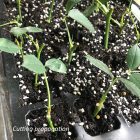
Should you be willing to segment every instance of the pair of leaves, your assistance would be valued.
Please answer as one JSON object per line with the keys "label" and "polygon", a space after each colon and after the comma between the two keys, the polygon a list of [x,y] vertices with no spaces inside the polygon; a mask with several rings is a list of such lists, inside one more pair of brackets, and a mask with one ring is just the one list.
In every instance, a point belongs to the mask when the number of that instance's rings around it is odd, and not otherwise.
{"label": "pair of leaves", "polygon": [[133,70],[137,68],[140,64],[140,49],[137,44],[133,46],[129,49],[126,60],[127,62],[127,66],[128,64],[129,69]]}
{"label": "pair of leaves", "polygon": [[5,38],[0,38],[0,51],[1,51],[13,54],[14,53],[18,53],[20,50],[17,45],[13,42]]}
{"label": "pair of leaves", "polygon": [[28,33],[26,32],[32,33],[36,33],[43,32],[43,30],[41,28],[28,26],[29,27],[22,27],[24,28],[16,27],[11,28],[10,32],[16,36],[18,37],[19,36],[23,36],[21,35]]}
{"label": "pair of leaves", "polygon": [[38,74],[42,74],[46,72],[46,68],[45,67],[48,67],[50,70],[61,73],[66,73],[67,69],[65,65],[61,60],[53,58],[48,60],[47,62],[46,60],[45,66],[42,64],[42,63],[36,56],[32,55],[26,55],[25,54],[24,59],[22,66],[29,70]]}
{"label": "pair of leaves", "polygon": [[[137,74],[135,73],[130,76],[130,80],[125,79],[123,78],[119,78],[120,81],[124,83],[124,84],[127,88],[127,89],[131,91],[131,93],[139,97],[140,97],[140,74]],[[92,64],[96,67],[100,69],[105,72],[105,73],[109,75],[113,78],[113,75],[106,64],[105,64],[101,61],[92,57],[93,56],[87,55],[86,57],[90,62]]]}

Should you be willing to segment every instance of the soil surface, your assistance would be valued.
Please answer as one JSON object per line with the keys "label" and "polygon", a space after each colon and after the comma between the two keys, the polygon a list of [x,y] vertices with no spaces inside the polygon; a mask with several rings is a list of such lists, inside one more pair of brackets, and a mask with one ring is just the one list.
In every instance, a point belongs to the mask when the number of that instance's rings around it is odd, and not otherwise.
{"label": "soil surface", "polygon": [[[100,113],[98,119],[94,119],[92,116],[93,111],[102,94],[110,84],[111,80],[106,74],[89,63],[84,57],[87,53],[96,58],[100,59],[110,67],[115,76],[120,77],[118,76],[128,77],[126,70],[128,69],[125,60],[128,49],[135,43],[136,39],[134,27],[128,15],[124,16],[127,23],[122,32],[120,33],[119,27],[113,23],[111,25],[109,41],[109,49],[105,51],[104,46],[105,17],[101,11],[92,13],[89,19],[93,24],[96,32],[92,34],[83,27],[71,19],[69,17],[67,20],[71,35],[77,47],[71,63],[68,67],[68,71],[66,75],[58,74],[51,71],[47,73],[53,99],[61,98],[63,101],[63,93],[69,93],[74,96],[78,95],[78,99],[75,104],[75,111],[79,116],[82,123],[80,123],[91,136],[98,135],[119,128],[119,122],[116,117],[120,114],[123,114],[129,124],[135,123],[140,121],[140,100],[129,92],[122,83],[117,83],[112,88],[108,95],[107,101],[105,102],[104,107]],[[22,10],[23,22],[22,26],[36,26],[43,29],[43,33],[33,34],[29,35],[34,39],[38,39],[40,45],[45,42],[45,48],[42,53],[41,60],[43,63],[50,58],[60,58],[67,65],[67,55],[69,44],[64,22],[62,20],[67,13],[63,5],[66,4],[57,0],[54,7],[52,24],[48,24],[46,21],[49,13],[50,5],[50,1],[45,3],[43,0],[36,0],[32,1],[26,0],[22,0]],[[43,101],[47,102],[47,96],[44,84],[44,77],[40,74],[39,79],[40,84],[36,90],[34,87],[34,75],[30,72],[22,67],[21,68],[22,61],[19,55],[15,54],[15,58],[17,69],[13,78],[19,78],[19,83],[20,91],[22,95],[22,100],[24,101],[24,105],[32,104]],[[69,115],[71,111],[68,106],[67,110],[64,104],[59,105],[53,109],[52,114],[55,123],[59,126],[68,127],[70,128],[70,132],[51,134],[53,133],[44,133],[38,134],[35,132],[30,132],[31,139],[36,140],[49,140],[51,136],[52,140],[61,137],[63,140],[68,139],[74,139],[75,134],[70,124],[71,122]],[[42,127],[43,123],[47,124],[45,117],[45,108],[40,110],[34,111],[28,116],[29,118],[31,127]],[[128,5],[125,1],[117,0],[114,2],[110,0],[110,6],[115,7],[113,17],[119,21],[120,21],[121,15],[125,10]],[[9,16],[11,20],[16,18],[17,12],[15,1],[13,0],[10,4],[6,4],[8,10]],[[25,53],[32,54],[37,54],[34,45],[24,37],[25,41],[23,49],[24,48]],[[84,0],[75,7],[82,11],[90,4],[90,1]],[[61,119],[60,123],[57,119]]]}
{"label": "soil surface", "polygon": [[42,109],[35,110],[30,112],[27,116],[26,119],[28,127],[30,131],[30,138],[34,140],[36,139],[39,140],[62,140],[75,139],[76,137],[75,129],[74,128],[70,122],[72,122],[71,115],[69,114],[69,110],[66,104],[61,103],[52,107],[52,120],[56,123],[54,124],[55,130],[55,132],[54,133],[50,133],[51,131],[46,120],[46,108]]}

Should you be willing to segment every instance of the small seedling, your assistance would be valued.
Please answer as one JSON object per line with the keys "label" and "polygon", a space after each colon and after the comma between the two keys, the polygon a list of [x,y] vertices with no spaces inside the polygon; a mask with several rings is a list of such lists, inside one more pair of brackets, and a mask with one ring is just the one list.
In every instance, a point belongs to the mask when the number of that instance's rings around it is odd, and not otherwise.
{"label": "small seedling", "polygon": [[[17,37],[19,37],[20,41],[20,43],[16,38],[16,42],[19,47],[21,51],[22,57],[24,56],[23,50],[22,45],[23,47],[23,41],[24,43],[23,37],[24,35],[32,42],[36,49],[37,53],[37,57],[40,61],[40,56],[42,51],[45,46],[43,43],[40,47],[37,39],[35,42],[27,33],[39,33],[44,31],[41,29],[42,28],[27,26],[29,27],[24,27],[22,28],[18,27],[14,27],[9,31]],[[39,86],[38,85],[38,74],[36,74],[35,77],[35,87]]]}
{"label": "small seedling", "polygon": [[[66,66],[65,65],[61,60],[53,58],[48,60],[48,62],[47,60],[44,66],[42,63],[36,56],[32,55],[24,55],[23,59],[23,63],[22,66],[27,69],[37,74],[43,74],[45,79],[46,88],[47,90],[48,100],[48,104],[47,108],[48,108],[46,116],[47,119],[50,127],[53,132],[54,132],[54,127],[51,117],[51,94],[48,81],[46,73],[47,72],[46,67],[51,70],[57,72],[65,74],[67,70]],[[20,48],[13,42],[9,40],[4,38],[0,38],[0,51],[2,51],[8,53],[15,54],[13,53],[18,53],[20,52]]]}
{"label": "small seedling", "polygon": [[51,101],[51,91],[50,91],[48,79],[46,73],[47,72],[46,68],[56,72],[63,73],[65,74],[67,70],[65,65],[61,60],[53,58],[48,60],[48,62],[47,60],[44,66],[41,61],[36,57],[33,55],[26,55],[25,54],[24,59],[22,66],[27,69],[35,73],[39,74],[43,74],[44,76],[47,92],[48,100],[47,110],[46,117],[49,125],[53,133],[54,131],[54,127],[53,122],[51,118],[51,109],[52,111],[51,106],[52,106]]}
{"label": "small seedling", "polygon": [[[93,0],[92,4],[88,7],[86,9],[84,12],[84,13],[87,17],[91,15],[92,14],[94,10],[98,11],[100,11],[96,9],[100,9],[103,13],[105,16],[106,16],[110,9],[106,6],[109,0],[94,0],[96,1]],[[118,26],[120,27],[120,23],[115,19],[111,17],[111,19],[110,20]]]}
{"label": "small seedling", "polygon": [[111,77],[111,81],[110,85],[107,90],[103,94],[101,98],[97,104],[98,104],[95,108],[93,115],[95,117],[96,117],[103,107],[105,100],[106,102],[107,95],[111,89],[114,84],[120,81],[124,84],[129,91],[131,91],[131,93],[139,97],[140,97],[140,82],[139,77],[140,79],[140,73],[136,73],[135,69],[139,66],[140,66],[140,47],[139,49],[138,45],[134,45],[134,46],[130,48],[126,59],[129,70],[127,71],[129,72],[128,75],[130,78],[129,80],[121,77],[122,76],[116,77],[114,76],[106,64],[105,64],[101,61],[92,57],[93,56],[87,55],[86,57],[88,61],[90,61],[91,64],[103,71]]}
{"label": "small seedling", "polygon": [[65,22],[66,30],[68,35],[69,43],[68,59],[68,66],[72,60],[72,57],[73,53],[76,49],[76,45],[75,45],[73,40],[72,39],[67,23],[67,18],[69,17],[76,21],[82,25],[86,28],[92,33],[94,33],[95,30],[92,24],[84,14],[77,9],[72,9],[75,5],[81,1],[82,0],[68,0],[66,5],[67,15],[63,18],[64,24]]}
{"label": "small seedling", "polygon": [[128,14],[130,18],[130,19],[132,22],[135,29],[136,35],[137,38],[136,43],[138,43],[140,39],[140,33],[138,29],[138,27],[134,18],[133,15],[137,18],[138,21],[140,21],[140,17],[139,14],[140,16],[140,11],[136,5],[131,3],[131,1],[128,9],[127,7],[126,9],[122,15],[120,23],[120,30],[121,30],[120,34],[127,23],[128,22],[124,20],[126,19],[124,18],[126,14]]}
{"label": "small seedling", "polygon": [[[19,28],[21,27],[15,27],[11,28],[10,33],[11,33],[16,36],[16,37],[20,39],[20,43],[18,40],[19,39],[15,39],[16,42],[20,49],[20,50],[22,57],[22,59],[24,54],[23,51],[23,47],[22,49],[24,42],[23,35],[27,35],[25,36],[30,37],[26,34],[29,33],[38,33],[43,31],[43,30],[37,27],[32,27],[31,26],[27,27]],[[30,39],[29,37],[30,41],[33,41]]]}

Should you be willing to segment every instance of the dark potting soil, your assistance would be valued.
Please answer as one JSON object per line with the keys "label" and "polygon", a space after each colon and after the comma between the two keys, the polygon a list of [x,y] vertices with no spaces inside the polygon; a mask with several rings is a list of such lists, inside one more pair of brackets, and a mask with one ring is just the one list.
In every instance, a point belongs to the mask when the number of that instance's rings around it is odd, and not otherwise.
{"label": "dark potting soil", "polygon": [[[100,118],[98,120],[92,118],[92,113],[102,94],[108,87],[110,82],[110,78],[100,70],[89,64],[84,57],[87,53],[101,60],[105,63],[111,68],[114,75],[119,76],[127,77],[127,66],[125,62],[127,52],[130,47],[135,43],[136,39],[134,25],[133,27],[128,15],[125,16],[125,20],[128,22],[124,28],[121,34],[118,26],[112,23],[110,31],[109,44],[109,49],[107,50],[104,49],[105,16],[100,12],[94,12],[89,18],[93,24],[95,28],[96,32],[92,34],[83,27],[72,20],[68,18],[68,25],[70,29],[71,35],[77,47],[76,51],[73,55],[73,59],[70,66],[68,68],[68,73],[65,75],[57,74],[51,71],[49,71],[48,75],[52,97],[56,99],[64,96],[60,93],[67,92],[79,96],[79,100],[75,104],[77,115],[78,113],[82,123],[79,125],[83,125],[85,129],[88,133],[92,135],[96,135],[113,130],[119,128],[119,124],[116,116],[122,113],[125,117],[128,123],[135,123],[140,121],[140,100],[136,97],[131,94],[122,84],[118,83],[112,87],[112,90],[108,93],[108,98],[102,110],[99,114]],[[43,63],[50,58],[54,57],[57,58],[61,58],[63,62],[67,63],[67,53],[69,45],[68,43],[68,39],[64,24],[62,20],[66,12],[64,6],[58,1],[56,1],[53,13],[54,16],[51,24],[48,24],[46,21],[49,12],[50,2],[47,2],[45,5],[43,0],[36,1],[38,0],[31,1],[27,0],[23,0],[22,5],[23,22],[23,26],[37,26],[43,29],[45,31],[41,34],[35,34],[30,36],[37,40],[38,38],[39,44],[45,43],[45,48],[42,53],[41,60]],[[19,84],[20,90],[22,94],[22,100],[24,100],[24,105],[32,104],[38,102],[47,101],[47,97],[46,90],[44,86],[44,77],[40,75],[39,80],[40,84],[38,89],[34,89],[34,75],[25,69],[20,66],[22,62],[18,55],[15,55],[15,59],[17,66],[17,70],[14,77],[19,79]],[[114,1],[116,2],[111,1],[109,4],[115,8],[114,12],[113,17],[119,21],[122,14],[125,11],[127,3],[120,1]],[[16,5],[14,0],[10,5],[6,5],[8,9],[10,19],[15,19],[17,14]],[[25,38],[25,42],[24,49],[25,53],[31,53],[36,54],[35,48],[31,42]],[[82,11],[90,4],[90,1],[84,0],[76,7]],[[38,116],[38,113],[41,118],[45,117],[39,113],[45,111],[36,111],[33,116]],[[58,110],[51,112],[60,114]],[[39,121],[42,125],[45,120],[43,118],[43,121]],[[35,134],[34,132],[33,137],[33,138]]]}
{"label": "dark potting soil", "polygon": [[54,133],[50,133],[51,129],[50,131],[48,124],[46,120],[46,108],[42,109],[35,110],[30,112],[26,117],[26,122],[27,120],[28,127],[30,131],[29,136],[31,140],[66,140],[74,140],[76,137],[75,131],[73,126],[71,125],[72,119],[70,118],[69,109],[66,104],[63,104],[61,103],[52,107],[52,119],[54,123],[55,131]]}

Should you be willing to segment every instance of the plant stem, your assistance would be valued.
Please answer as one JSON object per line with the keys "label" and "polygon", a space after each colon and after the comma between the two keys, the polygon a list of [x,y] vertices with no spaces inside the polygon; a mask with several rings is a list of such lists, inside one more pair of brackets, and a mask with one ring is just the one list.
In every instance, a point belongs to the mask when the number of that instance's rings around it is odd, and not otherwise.
{"label": "plant stem", "polygon": [[[28,34],[25,34],[28,39],[33,43],[36,48],[37,53],[37,57],[40,61],[40,56],[42,51],[45,46],[43,43],[41,47],[39,47],[38,39],[37,41],[36,39],[36,43]],[[39,84],[38,83],[38,74],[35,74],[35,81],[34,85],[36,88]]]}
{"label": "plant stem", "polygon": [[44,75],[47,91],[48,97],[48,108],[46,116],[47,119],[50,127],[52,130],[53,133],[55,130],[54,125],[53,127],[53,123],[51,119],[51,95],[48,81],[46,74],[45,72]]}
{"label": "plant stem", "polygon": [[69,41],[69,46],[68,59],[68,66],[72,60],[72,56],[74,51],[75,46],[74,48],[74,44],[72,40],[68,26],[65,18],[64,17],[64,21],[66,28],[67,32]]}
{"label": "plant stem", "polygon": [[[37,52],[37,58],[40,60],[41,53],[43,49],[45,46],[43,43]],[[38,83],[38,74],[35,74],[35,86],[36,88],[39,84]]]}
{"label": "plant stem", "polygon": [[[108,8],[98,0],[95,1],[100,5],[100,8],[104,15],[107,15],[108,11]],[[111,17],[111,21],[113,22],[120,27],[120,23],[116,20]]]}
{"label": "plant stem", "polygon": [[110,91],[113,85],[117,82],[118,78],[114,78],[113,80],[112,78],[112,81],[110,85],[106,91],[102,96],[98,104],[98,106],[96,106],[93,114],[93,117],[96,117],[101,110],[105,101],[106,101],[108,92]]}
{"label": "plant stem", "polygon": [[120,28],[120,33],[121,35],[122,31],[126,24],[126,21],[124,24],[124,18],[127,13],[129,13],[129,9],[127,7],[126,9],[122,15],[121,17],[120,26],[121,30]]}
{"label": "plant stem", "polygon": [[22,58],[23,60],[24,55],[22,47],[23,45],[23,38],[20,38],[21,40],[20,44],[19,42],[16,38],[15,42],[16,42],[18,47],[19,47]]}
{"label": "plant stem", "polygon": [[54,0],[52,0],[50,11],[48,20],[46,21],[49,23],[51,23],[53,10],[54,8]]}
{"label": "plant stem", "polygon": [[109,38],[110,26],[110,22],[112,14],[114,9],[110,9],[107,15],[106,20],[106,24],[105,37],[105,42],[104,43],[105,49],[108,49],[108,42]]}
{"label": "plant stem", "polygon": [[36,42],[27,34],[25,34],[28,39],[33,43],[36,48],[37,52],[39,49],[39,45],[37,39]]}
{"label": "plant stem", "polygon": [[140,34],[138,30],[137,26],[131,13],[130,11],[129,15],[132,22],[134,26],[136,32],[137,38],[136,44],[137,43],[138,43],[140,39]]}
{"label": "plant stem", "polygon": [[21,0],[17,0],[18,12],[19,16],[18,14],[18,21],[22,21],[21,6]]}
{"label": "plant stem", "polygon": [[7,23],[1,24],[0,27],[1,27],[13,24],[17,24],[18,26],[18,22],[15,20],[13,21],[11,21]]}

